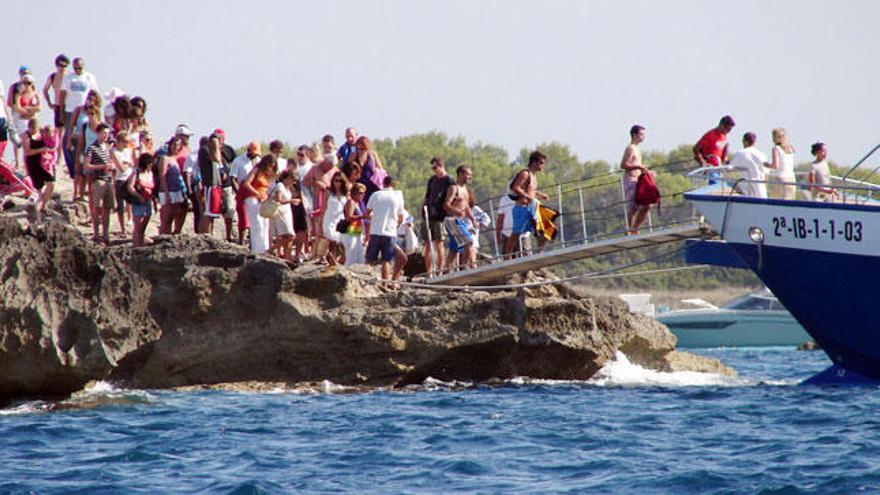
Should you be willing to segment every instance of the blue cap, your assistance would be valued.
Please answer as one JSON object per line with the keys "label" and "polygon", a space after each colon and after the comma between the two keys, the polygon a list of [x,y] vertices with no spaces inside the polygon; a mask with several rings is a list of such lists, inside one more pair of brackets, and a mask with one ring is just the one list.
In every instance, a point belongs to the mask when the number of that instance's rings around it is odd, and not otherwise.
{"label": "blue cap", "polygon": [[19,75],[23,75],[31,72],[28,66],[24,65],[23,65],[19,67]]}

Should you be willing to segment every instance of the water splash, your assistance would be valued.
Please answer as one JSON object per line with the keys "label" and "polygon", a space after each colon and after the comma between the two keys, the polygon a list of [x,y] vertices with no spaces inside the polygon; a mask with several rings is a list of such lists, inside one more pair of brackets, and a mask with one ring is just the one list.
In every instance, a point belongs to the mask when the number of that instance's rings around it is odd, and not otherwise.
{"label": "water splash", "polygon": [[615,360],[608,363],[593,376],[587,383],[593,385],[607,387],[632,386],[661,386],[676,387],[699,386],[740,386],[754,384],[745,379],[710,373],[687,371],[666,372],[650,370],[630,362],[626,355],[617,350]]}

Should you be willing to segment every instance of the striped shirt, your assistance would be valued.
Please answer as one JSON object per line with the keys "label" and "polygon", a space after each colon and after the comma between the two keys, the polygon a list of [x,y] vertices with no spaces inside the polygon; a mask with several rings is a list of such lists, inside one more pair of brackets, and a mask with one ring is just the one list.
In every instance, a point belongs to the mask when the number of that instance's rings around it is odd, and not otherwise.
{"label": "striped shirt", "polygon": [[[94,165],[105,165],[111,163],[110,150],[109,144],[102,146],[96,141],[86,149],[85,163],[90,163]],[[110,170],[96,170],[94,173],[94,178],[96,179],[108,181],[112,179],[111,172]]]}

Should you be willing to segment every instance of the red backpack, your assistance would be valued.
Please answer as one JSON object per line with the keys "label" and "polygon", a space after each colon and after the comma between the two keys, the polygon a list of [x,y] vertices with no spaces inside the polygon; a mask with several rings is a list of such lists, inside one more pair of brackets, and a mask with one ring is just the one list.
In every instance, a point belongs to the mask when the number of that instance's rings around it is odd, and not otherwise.
{"label": "red backpack", "polygon": [[639,205],[647,205],[658,204],[660,201],[661,195],[652,174],[648,172],[644,172],[639,177],[636,185],[635,196],[635,203]]}

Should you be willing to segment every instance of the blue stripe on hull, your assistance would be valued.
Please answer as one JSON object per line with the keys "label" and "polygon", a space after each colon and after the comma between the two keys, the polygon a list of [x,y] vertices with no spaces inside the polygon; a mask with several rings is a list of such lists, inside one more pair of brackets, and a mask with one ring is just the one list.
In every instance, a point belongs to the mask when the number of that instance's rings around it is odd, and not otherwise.
{"label": "blue stripe on hull", "polygon": [[876,290],[880,282],[880,259],[874,257],[765,246],[759,249],[756,245],[729,244],[761,279],[813,338],[835,364],[880,382],[880,319],[877,314],[880,307],[880,291]]}

